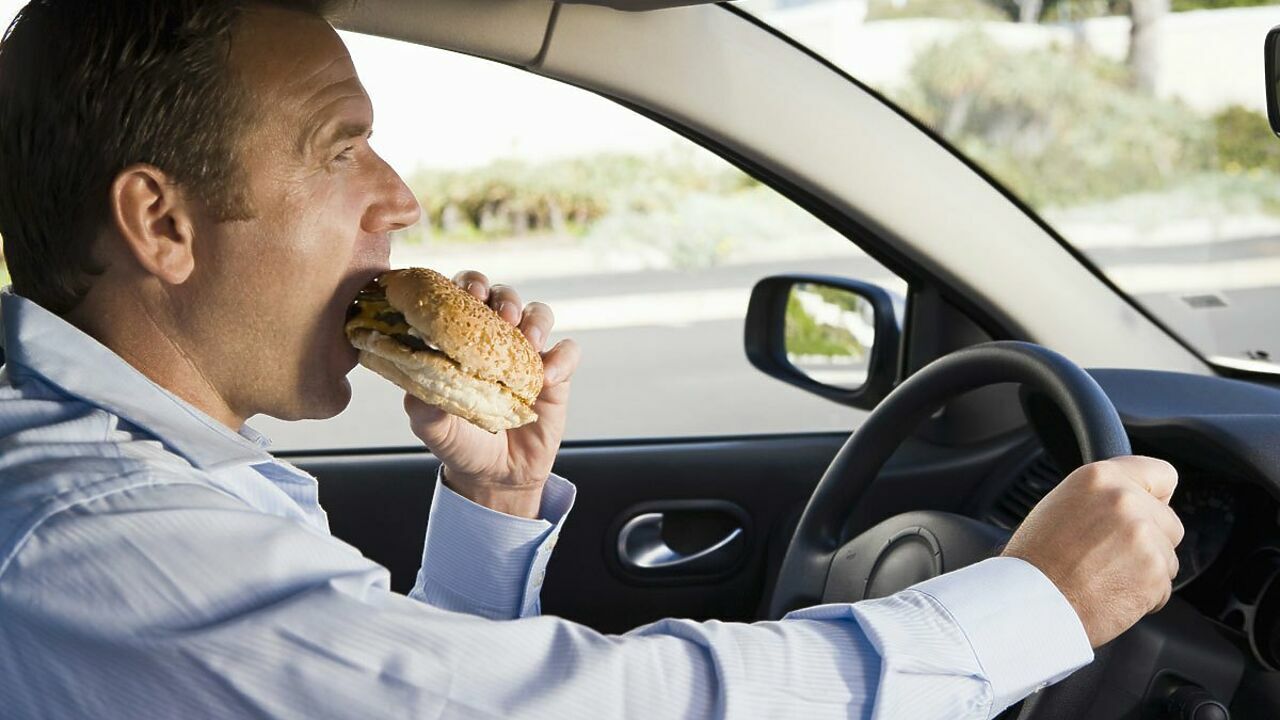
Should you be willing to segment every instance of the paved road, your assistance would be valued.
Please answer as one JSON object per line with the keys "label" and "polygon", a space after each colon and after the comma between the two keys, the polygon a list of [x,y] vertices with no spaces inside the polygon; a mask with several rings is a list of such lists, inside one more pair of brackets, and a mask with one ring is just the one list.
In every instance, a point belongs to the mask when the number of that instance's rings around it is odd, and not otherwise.
{"label": "paved road", "polygon": [[[663,308],[661,317],[639,322],[627,321],[624,327],[608,327],[609,308],[590,299],[624,295],[640,302],[649,294],[661,297],[700,297],[695,290],[723,300],[723,293],[739,293],[743,299],[757,278],[778,272],[817,272],[886,282],[886,273],[866,257],[845,256],[792,263],[732,266],[694,272],[652,271],[589,277],[531,279],[517,284],[526,300],[543,300],[555,307],[599,307],[586,325],[571,332],[585,352],[576,380],[567,437],[575,439],[783,432],[805,429],[850,429],[864,414],[812,396],[763,375],[748,364],[742,350],[742,315],[734,316],[735,298],[726,317],[699,311],[707,308]],[[1217,353],[1239,355],[1248,350],[1266,350],[1280,358],[1280,327],[1257,319],[1272,317],[1280,306],[1280,287],[1245,287],[1213,293],[1226,306],[1195,307],[1187,298],[1205,293],[1178,291],[1180,281],[1198,288],[1213,262],[1280,256],[1280,238],[1252,238],[1237,242],[1152,249],[1099,251],[1097,258],[1108,265],[1154,271],[1163,288],[1144,294],[1138,299],[1174,322],[1193,343]],[[325,422],[284,423],[258,417],[252,424],[273,436],[279,449],[411,445],[416,442],[405,426],[398,390],[360,367],[352,375],[355,401],[343,415]],[[711,319],[681,325],[681,312]]]}

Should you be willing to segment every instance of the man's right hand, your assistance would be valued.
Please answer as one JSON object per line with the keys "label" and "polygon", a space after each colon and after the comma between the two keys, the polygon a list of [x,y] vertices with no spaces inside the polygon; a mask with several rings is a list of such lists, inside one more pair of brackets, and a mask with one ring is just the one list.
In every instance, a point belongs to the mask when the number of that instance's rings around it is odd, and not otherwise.
{"label": "man's right hand", "polygon": [[1168,505],[1177,483],[1177,471],[1168,463],[1158,459],[1130,456],[1091,464],[1076,470],[1037,505],[1014,534],[1002,554],[1029,561],[1053,581],[1079,615],[1092,646],[1096,648],[1124,632],[1145,615],[1163,607],[1172,593],[1171,583],[1180,566],[1174,549],[1184,535],[1182,523]]}

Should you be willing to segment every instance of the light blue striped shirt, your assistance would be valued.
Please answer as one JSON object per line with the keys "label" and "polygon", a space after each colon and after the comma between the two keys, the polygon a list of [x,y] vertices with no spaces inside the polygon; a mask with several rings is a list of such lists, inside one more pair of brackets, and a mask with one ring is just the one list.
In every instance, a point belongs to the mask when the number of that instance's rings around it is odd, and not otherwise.
{"label": "light blue striped shirt", "polygon": [[421,570],[409,596],[390,592],[388,572],[330,534],[313,477],[266,452],[266,440],[247,428],[234,433],[153,383],[104,346],[29,301],[7,292],[0,299],[8,364],[0,374],[0,717],[7,718],[662,718],[984,718],[1092,660],[1088,641],[1070,605],[1037,569],[1016,559],[992,559],[877,601],[809,608],[780,621],[749,624],[666,620],[620,635],[605,635],[563,619],[539,616],[538,594],[548,557],[575,496],[572,484],[553,475],[546,485],[540,520],[517,519],[477,506],[436,482]]}

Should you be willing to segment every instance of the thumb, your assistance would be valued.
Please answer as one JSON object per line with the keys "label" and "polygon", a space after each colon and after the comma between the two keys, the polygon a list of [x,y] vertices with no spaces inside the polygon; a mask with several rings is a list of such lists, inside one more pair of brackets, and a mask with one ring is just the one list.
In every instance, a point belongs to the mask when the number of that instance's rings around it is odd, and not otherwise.
{"label": "thumb", "polygon": [[455,419],[441,408],[426,403],[411,394],[405,393],[404,408],[409,417],[411,429],[427,447],[434,452],[445,443],[452,429],[450,426]]}
{"label": "thumb", "polygon": [[1130,479],[1163,503],[1168,504],[1178,484],[1178,473],[1175,467],[1168,462],[1157,458],[1141,456],[1126,456],[1112,459],[1106,462],[1112,463],[1123,469]]}

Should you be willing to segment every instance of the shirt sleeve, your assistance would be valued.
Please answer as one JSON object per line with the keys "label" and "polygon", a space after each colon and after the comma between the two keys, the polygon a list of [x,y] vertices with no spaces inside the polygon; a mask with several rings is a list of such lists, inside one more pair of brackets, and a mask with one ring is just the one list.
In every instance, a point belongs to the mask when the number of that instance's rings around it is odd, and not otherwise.
{"label": "shirt sleeve", "polygon": [[564,521],[572,507],[577,492],[573,484],[553,473],[544,486],[539,519],[521,518],[495,511],[468,500],[446,486],[438,470],[434,495],[429,514],[422,564],[409,596],[442,609],[469,613],[492,619],[510,619],[540,614],[540,592],[545,576],[545,569]]}
{"label": "shirt sleeve", "polygon": [[922,717],[992,717],[1028,695],[1062,679],[1093,660],[1093,651],[1079,617],[1057,587],[1035,567],[1018,558],[998,557],[928,580],[887,598],[848,605],[826,605],[793,612],[787,618],[834,619],[852,617],[860,626],[882,662],[875,718]]}
{"label": "shirt sleeve", "polygon": [[[992,597],[986,612],[975,589],[1003,583],[1001,598],[1037,585],[1017,564],[995,563],[959,571],[966,579],[929,584],[868,604],[814,607],[777,622],[741,623],[665,620],[622,635],[607,635],[553,616],[498,621],[443,609],[390,591],[388,573],[347,544],[287,519],[261,513],[205,486],[168,485],[131,489],[92,499],[45,520],[0,575],[0,695],[17,716],[133,718],[141,706],[153,717],[554,718],[680,717],[685,718],[989,718],[1012,687],[1050,680],[1066,663],[1058,660],[1037,679],[1011,670],[989,650],[1005,637],[992,627],[996,612],[1019,616],[1023,602],[1010,607]],[[1010,619],[1020,629],[1031,616]]]}

